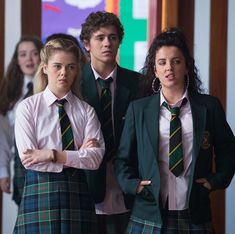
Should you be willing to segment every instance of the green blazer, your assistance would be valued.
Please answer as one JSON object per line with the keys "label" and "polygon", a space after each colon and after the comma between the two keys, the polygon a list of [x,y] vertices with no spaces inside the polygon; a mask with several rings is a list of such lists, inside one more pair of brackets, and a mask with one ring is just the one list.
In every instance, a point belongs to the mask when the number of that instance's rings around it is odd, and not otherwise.
{"label": "green blazer", "polygon": [[[159,150],[159,116],[160,96],[159,93],[155,95],[137,100],[131,103],[128,109],[119,148],[115,162],[115,169],[120,185],[125,193],[135,195],[135,201],[132,211],[132,215],[136,217],[154,222],[160,226],[162,223],[161,215],[160,180],[160,175],[158,162]],[[193,132],[192,169],[189,185],[188,200],[190,215],[193,223],[197,224],[207,222],[211,220],[211,215],[209,194],[209,190],[194,181],[198,178],[205,177],[211,185],[213,190],[226,188],[229,184],[234,174],[235,166],[235,138],[229,126],[226,121],[223,109],[218,99],[209,95],[195,94],[188,94],[192,112],[193,126]],[[141,193],[136,195],[136,190],[138,185],[141,180],[151,180],[151,184],[143,189]],[[216,172],[212,173],[212,167],[213,151],[215,155]]]}
{"label": "green blazer", "polygon": [[[126,111],[130,102],[135,99],[137,95],[137,91],[138,81],[141,75],[138,73],[118,66],[117,68],[116,91],[115,89],[113,112],[114,120],[113,118],[114,126],[115,146],[118,147],[124,123]],[[95,79],[90,63],[84,66],[83,69],[81,79],[81,91],[83,99],[88,103],[95,109],[97,114],[100,121],[102,120],[102,114],[99,96]],[[87,175],[88,185],[91,192],[95,201],[95,203],[99,203],[103,201],[105,197],[106,187],[106,159],[104,154],[104,159],[100,166],[98,170],[92,171],[86,171]],[[128,201],[125,202],[128,203]]]}

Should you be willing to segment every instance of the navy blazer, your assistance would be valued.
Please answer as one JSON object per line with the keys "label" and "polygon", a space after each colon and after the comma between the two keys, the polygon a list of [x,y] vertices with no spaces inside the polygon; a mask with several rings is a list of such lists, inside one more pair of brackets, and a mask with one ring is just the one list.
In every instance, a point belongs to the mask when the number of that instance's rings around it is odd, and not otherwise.
{"label": "navy blazer", "polygon": [[[113,115],[115,143],[116,148],[118,147],[124,124],[125,116],[129,103],[137,97],[138,81],[141,75],[142,74],[117,66],[116,88],[114,98]],[[81,79],[81,91],[83,99],[93,107],[96,111],[98,117],[101,122],[102,118],[102,114],[100,100],[95,79],[90,63],[87,63],[83,68]],[[92,171],[86,171],[88,184],[90,190],[96,203],[99,203],[103,201],[105,197],[106,187],[106,155],[104,155],[104,159],[101,164],[98,170]],[[129,201],[125,201],[128,208]]]}
{"label": "navy blazer", "polygon": [[[136,195],[132,213],[133,216],[154,222],[160,226],[162,223],[161,215],[160,188],[160,175],[158,162],[159,150],[159,125],[160,97],[159,93],[155,95],[137,100],[131,103],[128,109],[119,148],[115,162],[115,170],[120,184],[124,192],[128,194]],[[224,111],[218,99],[209,95],[195,94],[189,94],[189,99],[191,107],[193,124],[193,134],[192,163],[191,174],[187,199],[188,198],[189,210],[192,221],[196,224],[208,222],[211,220],[211,212],[209,195],[210,191],[201,185],[195,182],[195,180],[202,177],[206,178],[211,185],[213,190],[226,188],[231,181],[234,174],[235,166],[235,138],[226,120]],[[140,194],[136,194],[136,190],[138,185],[141,180],[151,180],[151,184],[143,189]],[[212,169],[212,163],[214,153],[215,157],[216,173]]]}

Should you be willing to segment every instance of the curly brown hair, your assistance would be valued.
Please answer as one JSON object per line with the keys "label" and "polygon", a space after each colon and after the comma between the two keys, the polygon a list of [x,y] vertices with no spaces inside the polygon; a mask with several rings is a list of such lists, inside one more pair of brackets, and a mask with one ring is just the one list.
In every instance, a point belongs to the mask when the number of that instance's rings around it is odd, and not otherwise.
{"label": "curly brown hair", "polygon": [[90,14],[88,16],[85,21],[82,25],[82,31],[81,29],[80,39],[83,43],[85,42],[89,42],[91,35],[102,27],[110,26],[111,25],[115,27],[117,31],[118,37],[121,44],[124,34],[124,30],[123,26],[120,21],[118,17],[114,14],[109,12],[101,11],[96,11],[98,12],[93,12]]}
{"label": "curly brown hair", "polygon": [[[198,70],[195,64],[195,60],[191,55],[188,47],[186,37],[180,29],[175,27],[171,27],[164,30],[154,38],[150,46],[144,65],[142,69],[142,73],[144,74],[145,79],[142,79],[141,86],[142,92],[142,96],[146,96],[154,94],[152,87],[153,80],[155,79],[155,60],[156,54],[159,49],[164,46],[174,46],[181,50],[182,53],[185,58],[186,64],[188,71],[188,81],[186,77],[185,78],[186,82],[188,82],[188,90],[192,92],[203,92],[202,83],[199,77]],[[155,87],[153,88],[158,91],[160,83],[157,78],[154,83]]]}

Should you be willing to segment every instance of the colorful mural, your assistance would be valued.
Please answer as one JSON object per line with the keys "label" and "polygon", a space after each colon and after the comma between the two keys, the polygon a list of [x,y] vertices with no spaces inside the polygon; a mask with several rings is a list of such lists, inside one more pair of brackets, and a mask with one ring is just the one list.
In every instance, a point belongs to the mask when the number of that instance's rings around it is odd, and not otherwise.
{"label": "colorful mural", "polygon": [[120,48],[119,57],[118,57],[120,65],[131,69],[138,70],[142,67],[144,58],[146,53],[147,43],[147,14],[148,0],[42,0],[42,40],[45,41],[48,36],[52,34],[61,32],[73,35],[74,36],[79,39],[81,29],[81,25],[84,21],[88,14],[94,11],[103,10],[114,13],[120,17],[120,19],[124,26],[125,32],[124,39]]}

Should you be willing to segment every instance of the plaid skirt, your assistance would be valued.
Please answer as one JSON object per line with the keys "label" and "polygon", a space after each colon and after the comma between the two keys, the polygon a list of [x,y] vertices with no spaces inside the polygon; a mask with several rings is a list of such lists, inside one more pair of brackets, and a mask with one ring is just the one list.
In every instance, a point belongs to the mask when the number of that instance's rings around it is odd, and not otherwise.
{"label": "plaid skirt", "polygon": [[213,228],[212,223],[208,223],[200,224],[196,225],[191,223],[188,212],[188,210],[183,210],[185,211],[163,211],[162,213],[163,223],[162,227],[155,223],[150,221],[140,219],[132,216],[128,225],[128,228],[127,233],[130,234],[213,234],[215,233]]}
{"label": "plaid skirt", "polygon": [[15,147],[15,151],[14,164],[14,168],[13,185],[13,194],[12,198],[19,207],[21,200],[24,186],[25,180],[25,176],[26,170],[22,164],[16,146]]}
{"label": "plaid skirt", "polygon": [[16,223],[14,230],[14,233],[27,234],[36,233],[67,234],[79,233],[84,234],[96,234],[96,218],[94,204],[88,191],[88,188],[84,171],[71,168],[63,170],[61,173],[54,173],[38,172],[30,170],[26,171],[25,185]]}

